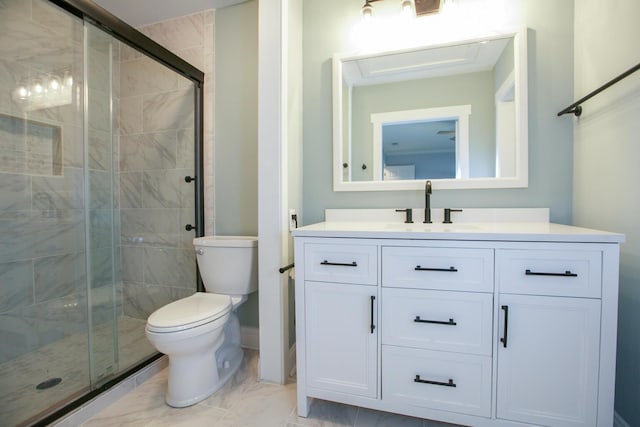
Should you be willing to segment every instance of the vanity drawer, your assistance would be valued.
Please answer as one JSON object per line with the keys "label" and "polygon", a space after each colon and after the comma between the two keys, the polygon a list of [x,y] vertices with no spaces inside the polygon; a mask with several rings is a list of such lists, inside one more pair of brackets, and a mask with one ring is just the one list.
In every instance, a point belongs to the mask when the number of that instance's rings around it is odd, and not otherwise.
{"label": "vanity drawer", "polygon": [[377,247],[373,245],[349,245],[335,244],[307,243],[304,248],[305,254],[305,280],[329,282],[335,282],[373,285],[377,285]]}
{"label": "vanity drawer", "polygon": [[382,346],[382,399],[387,402],[418,407],[448,411],[487,417],[491,416],[491,357],[460,354],[390,346]]}
{"label": "vanity drawer", "polygon": [[493,294],[457,292],[386,288],[382,290],[381,326],[382,343],[392,345],[484,355],[492,355],[492,342]]}
{"label": "vanity drawer", "polygon": [[602,268],[602,255],[601,251],[569,250],[496,250],[497,281],[501,293],[600,298],[601,294]]}
{"label": "vanity drawer", "polygon": [[493,249],[447,248],[406,247],[382,247],[382,285],[388,287],[489,292],[493,291]]}

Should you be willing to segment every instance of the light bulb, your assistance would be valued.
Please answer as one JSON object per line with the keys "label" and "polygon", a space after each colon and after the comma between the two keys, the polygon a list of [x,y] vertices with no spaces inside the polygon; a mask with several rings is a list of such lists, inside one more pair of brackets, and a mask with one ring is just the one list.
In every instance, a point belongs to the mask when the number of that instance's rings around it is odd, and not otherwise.
{"label": "light bulb", "polygon": [[12,96],[14,100],[19,101],[23,101],[27,99],[29,95],[29,91],[28,90],[24,85],[19,85],[13,92]]}
{"label": "light bulb", "polygon": [[367,20],[372,18],[373,14],[373,8],[369,0],[367,0],[363,6],[362,9],[362,14],[364,19]]}
{"label": "light bulb", "polygon": [[32,88],[33,93],[37,96],[42,94],[44,92],[44,88],[41,82],[39,80],[35,82]]}
{"label": "light bulb", "polygon": [[53,77],[49,82],[49,89],[53,91],[56,91],[60,89],[60,83],[58,78],[57,77]]}
{"label": "light bulb", "polygon": [[64,82],[63,83],[65,87],[71,87],[73,84],[73,79],[70,73],[69,72],[65,72],[64,78]]}
{"label": "light bulb", "polygon": [[401,4],[402,13],[405,14],[410,14],[412,10],[412,2],[409,0],[403,0]]}

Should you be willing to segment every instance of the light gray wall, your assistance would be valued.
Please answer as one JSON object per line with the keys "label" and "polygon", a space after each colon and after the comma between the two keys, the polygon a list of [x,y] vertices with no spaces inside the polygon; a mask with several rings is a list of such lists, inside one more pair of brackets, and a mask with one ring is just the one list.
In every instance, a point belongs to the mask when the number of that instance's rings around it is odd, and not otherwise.
{"label": "light gray wall", "polygon": [[[578,119],[567,117],[563,119],[575,122],[573,220],[576,225],[625,233],[627,242],[621,245],[621,264],[615,409],[631,427],[640,425],[640,371],[637,366],[640,359],[640,256],[640,199],[638,187],[640,180],[640,137],[640,71],[584,103],[583,115]],[[582,0],[575,3],[575,97],[582,97],[638,63],[640,2],[617,0],[605,3],[595,0]]]}
{"label": "light gray wall", "polygon": [[495,90],[498,90],[505,80],[514,69],[514,42],[512,38],[504,49],[495,66],[493,70],[494,80],[494,84]]}
{"label": "light gray wall", "polygon": [[[529,187],[525,189],[481,190],[438,190],[436,185],[432,199],[434,207],[550,207],[552,221],[566,223],[571,221],[572,164],[572,126],[570,122],[556,118],[555,113],[573,98],[573,1],[535,0],[509,1],[508,26],[529,26]],[[335,52],[346,53],[355,50],[350,41],[352,25],[361,20],[359,0],[304,1],[304,209],[304,224],[323,221],[325,208],[357,208],[422,206],[423,196],[420,191],[370,192],[333,192],[332,183],[331,56]]]}
{"label": "light gray wall", "polygon": [[215,17],[215,74],[214,189],[214,233],[221,235],[257,235],[257,151],[257,84],[258,74],[257,51],[257,0],[217,10]]}
{"label": "light gray wall", "polygon": [[[245,3],[215,10],[215,42],[214,46],[215,70],[214,193],[214,233],[220,235],[258,235],[258,197],[257,162],[258,144],[257,138],[258,50],[258,0],[252,0]],[[241,325],[258,326],[258,298],[255,292],[239,310]]]}

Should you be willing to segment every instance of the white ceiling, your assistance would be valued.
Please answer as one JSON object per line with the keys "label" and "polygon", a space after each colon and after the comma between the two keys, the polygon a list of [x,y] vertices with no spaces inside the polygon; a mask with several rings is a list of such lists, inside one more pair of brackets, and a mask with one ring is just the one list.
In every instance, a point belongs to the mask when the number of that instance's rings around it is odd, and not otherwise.
{"label": "white ceiling", "polygon": [[93,0],[94,2],[133,27],[138,27],[144,25],[161,21],[172,18],[192,14],[203,10],[212,9],[217,9],[236,4],[242,3],[247,0]]}

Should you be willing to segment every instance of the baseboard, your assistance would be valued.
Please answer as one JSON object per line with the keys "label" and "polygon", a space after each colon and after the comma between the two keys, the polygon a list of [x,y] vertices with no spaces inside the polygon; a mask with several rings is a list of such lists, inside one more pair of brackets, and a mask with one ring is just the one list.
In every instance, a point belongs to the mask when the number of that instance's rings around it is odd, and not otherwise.
{"label": "baseboard", "polygon": [[614,411],[614,420],[613,427],[630,427],[630,424],[626,422],[622,416],[616,411]]}
{"label": "baseboard", "polygon": [[241,346],[248,349],[255,350],[259,350],[260,346],[259,345],[259,329],[260,328],[256,327],[240,326],[241,342]]}

